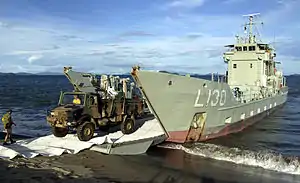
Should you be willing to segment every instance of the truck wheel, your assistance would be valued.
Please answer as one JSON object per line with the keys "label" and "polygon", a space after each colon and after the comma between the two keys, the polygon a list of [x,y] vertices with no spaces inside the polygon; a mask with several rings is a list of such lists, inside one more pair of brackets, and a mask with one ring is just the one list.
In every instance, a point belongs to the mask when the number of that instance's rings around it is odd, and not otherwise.
{"label": "truck wheel", "polygon": [[121,130],[123,134],[130,134],[134,132],[135,123],[134,119],[128,117],[128,118],[125,119],[121,124]]}
{"label": "truck wheel", "polygon": [[94,124],[91,122],[85,121],[87,122],[85,122],[77,127],[77,135],[79,140],[82,141],[88,141],[92,138],[94,134],[95,128]]}
{"label": "truck wheel", "polygon": [[68,133],[68,129],[67,128],[53,127],[52,128],[52,132],[55,137],[65,137]]}

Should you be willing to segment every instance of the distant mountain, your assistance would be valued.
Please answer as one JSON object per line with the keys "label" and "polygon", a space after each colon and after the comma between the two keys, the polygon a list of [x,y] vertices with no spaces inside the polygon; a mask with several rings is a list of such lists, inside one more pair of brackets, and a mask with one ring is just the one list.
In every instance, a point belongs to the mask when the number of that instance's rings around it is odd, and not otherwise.
{"label": "distant mountain", "polygon": [[300,74],[291,74],[289,75],[283,75],[285,76],[289,76],[293,77],[294,76],[299,77],[300,75]]}
{"label": "distant mountain", "polygon": [[171,74],[180,75],[179,73],[166,71],[165,70],[161,70],[158,72]]}
{"label": "distant mountain", "polygon": [[63,75],[63,73],[53,72],[41,72],[39,73],[34,74],[36,75]]}
{"label": "distant mountain", "polygon": [[0,75],[16,75],[13,73],[0,73]]}
{"label": "distant mountain", "polygon": [[[19,75],[23,76],[30,75],[49,75],[47,76],[56,75],[64,75],[63,73],[55,72],[48,72],[30,73],[25,72],[13,73],[4,73],[0,72],[0,76],[3,75]],[[206,78],[211,76],[211,73],[203,74],[195,74],[191,73],[190,75],[191,77],[202,78]],[[178,75],[185,75],[190,73],[178,72],[171,72],[162,70],[158,72],[167,73]],[[117,75],[123,78],[131,77],[131,74],[129,73],[124,73],[120,74],[112,74],[113,75]],[[292,76],[299,77],[300,75],[300,74],[288,74],[290,75],[285,75],[283,76],[294,77]],[[225,75],[223,74],[219,74],[219,76]],[[216,74],[213,75],[217,76]],[[109,75],[111,75],[110,74],[106,74]]]}
{"label": "distant mountain", "polygon": [[19,73],[0,73],[0,75],[33,75],[31,73],[21,72]]}
{"label": "distant mountain", "polygon": [[28,75],[63,75],[63,73],[49,72],[32,73],[22,72],[18,72],[20,73],[0,73],[0,75],[19,75],[23,76]]}
{"label": "distant mountain", "polygon": [[12,74],[19,75],[34,75],[32,73],[20,72],[18,73],[14,73]]}

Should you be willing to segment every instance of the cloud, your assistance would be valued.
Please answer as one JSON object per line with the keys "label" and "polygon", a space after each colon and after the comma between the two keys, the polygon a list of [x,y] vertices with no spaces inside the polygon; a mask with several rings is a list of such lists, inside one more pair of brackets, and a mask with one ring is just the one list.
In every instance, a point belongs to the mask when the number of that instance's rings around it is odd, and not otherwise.
{"label": "cloud", "polygon": [[63,65],[56,65],[48,66],[30,65],[26,65],[8,64],[4,64],[0,65],[0,72],[5,72],[5,73],[9,72],[14,73],[24,72],[31,73],[35,73],[51,71],[58,72],[62,73],[63,69]]}
{"label": "cloud", "polygon": [[202,6],[204,4],[205,0],[174,0],[167,4],[167,7],[170,8],[194,8]]}
{"label": "cloud", "polygon": [[245,2],[245,0],[224,0],[223,3],[226,4],[232,4]]}
{"label": "cloud", "polygon": [[[50,70],[60,72],[64,66],[72,66],[76,69],[84,72],[91,71],[104,73],[129,72],[132,66],[139,63],[145,68],[156,70],[167,70],[179,72],[184,71],[197,73],[224,72],[226,66],[222,59],[222,52],[225,51],[224,45],[234,43],[234,36],[241,28],[243,21],[241,14],[227,12],[223,13],[194,12],[188,10],[202,6],[206,8],[204,1],[179,0],[168,3],[169,11],[153,10],[151,14],[134,18],[130,24],[127,15],[123,12],[121,21],[102,20],[101,24],[71,20],[67,20],[53,17],[38,16],[39,20],[23,18],[15,19],[2,17],[0,25],[0,56],[2,67],[0,71],[37,72]],[[290,20],[294,17],[296,4],[274,8],[268,12],[263,13],[266,24],[268,36],[262,38],[273,41],[273,30],[281,29],[276,36],[278,41],[276,44],[278,59],[287,59],[284,63],[289,64],[296,61],[300,57],[298,53],[290,50],[299,47],[299,39],[295,36],[299,30],[295,31],[296,27],[300,27],[298,22]],[[280,27],[273,21],[278,18],[285,20]],[[189,11],[177,12],[172,8],[182,8]],[[287,72],[296,72],[295,67],[289,67]]]}
{"label": "cloud", "polygon": [[27,60],[30,64],[37,60],[41,59],[43,56],[41,55],[34,55],[30,56]]}
{"label": "cloud", "polygon": [[287,5],[287,4],[296,2],[299,0],[277,0],[277,2],[278,4]]}
{"label": "cloud", "polygon": [[126,32],[119,35],[121,37],[150,37],[155,35],[153,34],[142,31],[128,31],[130,32]]}
{"label": "cloud", "polygon": [[192,40],[200,38],[205,36],[205,34],[201,33],[188,33],[187,36],[187,38]]}
{"label": "cloud", "polygon": [[0,28],[11,28],[13,26],[4,22],[1,22],[0,20]]}
{"label": "cloud", "polygon": [[[113,72],[121,67],[130,71],[132,65],[139,63],[143,63],[148,66],[152,64],[156,69],[163,68],[163,65],[173,64],[174,68],[180,69],[183,59],[190,60],[185,64],[187,68],[193,68],[193,64],[198,64],[198,59],[206,60],[214,57],[207,50],[214,50],[219,45],[222,49],[223,44],[229,42],[232,38],[224,37],[213,37],[207,34],[196,32],[186,33],[180,36],[160,36],[150,33],[142,31],[128,31],[120,35],[124,37],[139,36],[145,36],[152,39],[140,40],[113,40],[113,34],[106,37],[99,33],[98,35],[93,31],[88,29],[84,32],[74,32],[67,29],[59,29],[55,30],[50,27],[16,25],[13,29],[0,30],[6,33],[6,36],[0,36],[0,49],[0,53],[9,59],[15,60],[15,63],[21,65],[25,68],[23,60],[26,60],[32,67],[39,68],[55,65],[68,65],[79,66],[83,70],[89,70],[94,67],[98,67],[97,71],[101,70],[109,72]],[[43,58],[43,62],[35,62],[38,60]],[[96,35],[88,39],[88,35]],[[10,41],[9,45],[4,43]],[[114,63],[124,63],[122,65]]]}

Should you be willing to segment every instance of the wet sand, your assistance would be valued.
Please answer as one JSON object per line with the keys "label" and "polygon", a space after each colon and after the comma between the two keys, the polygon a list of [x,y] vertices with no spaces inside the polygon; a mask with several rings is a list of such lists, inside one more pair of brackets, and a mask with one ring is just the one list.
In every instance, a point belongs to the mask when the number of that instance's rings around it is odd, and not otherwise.
{"label": "wet sand", "polygon": [[[109,180],[103,175],[96,172],[99,170],[102,172],[105,167],[102,161],[106,159],[105,155],[88,150],[80,153],[76,155],[66,154],[59,157],[45,157],[41,156],[30,159],[19,157],[12,160],[0,160],[0,182],[41,182],[45,183],[50,182],[96,182],[104,183],[113,182],[119,182],[117,181]],[[94,162],[101,162],[99,164]]]}
{"label": "wet sand", "polygon": [[153,166],[146,166],[149,162],[143,163],[140,158],[136,159],[132,156],[120,156],[106,155],[93,151],[87,150],[75,155],[65,154],[59,157],[45,157],[41,156],[30,159],[22,158],[16,158],[12,160],[0,160],[0,169],[1,175],[0,182],[44,182],[42,183],[51,182],[98,182],[102,183],[113,182],[117,183],[122,182],[132,182],[136,183],[141,182],[159,182],[170,183],[176,182],[175,179],[168,175],[161,175],[161,168],[153,168]]}
{"label": "wet sand", "polygon": [[108,183],[106,182],[125,183],[180,183],[218,183],[259,182],[281,183],[284,182],[297,182],[300,180],[294,176],[263,170],[256,167],[249,167],[233,164],[226,162],[196,157],[179,150],[167,150],[159,148],[153,148],[146,154],[135,156],[126,156],[106,155],[89,150],[83,151],[75,155],[67,154],[57,157],[45,157],[41,156],[30,159],[20,158],[16,158],[12,160],[0,160],[0,182],[58,182],[93,182]]}
{"label": "wet sand", "polygon": [[[138,183],[143,182],[164,183],[203,182],[216,182],[205,177],[200,179],[194,175],[184,171],[180,173],[176,167],[161,165],[160,158],[155,161],[155,157],[149,161],[149,155],[129,156],[124,156],[106,155],[93,151],[87,150],[75,155],[67,154],[57,157],[45,157],[41,156],[30,159],[22,158],[16,158],[12,160],[0,160],[0,169],[1,175],[0,182],[51,182],[98,182],[102,183],[113,182],[117,183],[122,182],[124,183],[129,182]],[[166,161],[175,161],[174,157],[170,156],[171,159],[166,159]],[[168,162],[163,162],[164,164]]]}

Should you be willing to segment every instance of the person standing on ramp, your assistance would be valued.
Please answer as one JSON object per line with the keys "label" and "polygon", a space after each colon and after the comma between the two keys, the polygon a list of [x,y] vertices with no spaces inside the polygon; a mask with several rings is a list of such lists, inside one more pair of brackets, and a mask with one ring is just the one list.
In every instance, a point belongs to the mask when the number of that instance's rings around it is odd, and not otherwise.
{"label": "person standing on ramp", "polygon": [[17,125],[13,122],[11,117],[12,111],[10,108],[7,112],[7,113],[4,114],[2,118],[3,126],[4,126],[4,130],[6,133],[5,139],[4,140],[3,145],[8,145],[7,141],[10,140],[11,144],[15,143],[15,142],[12,138],[12,125],[16,125],[15,126]]}

